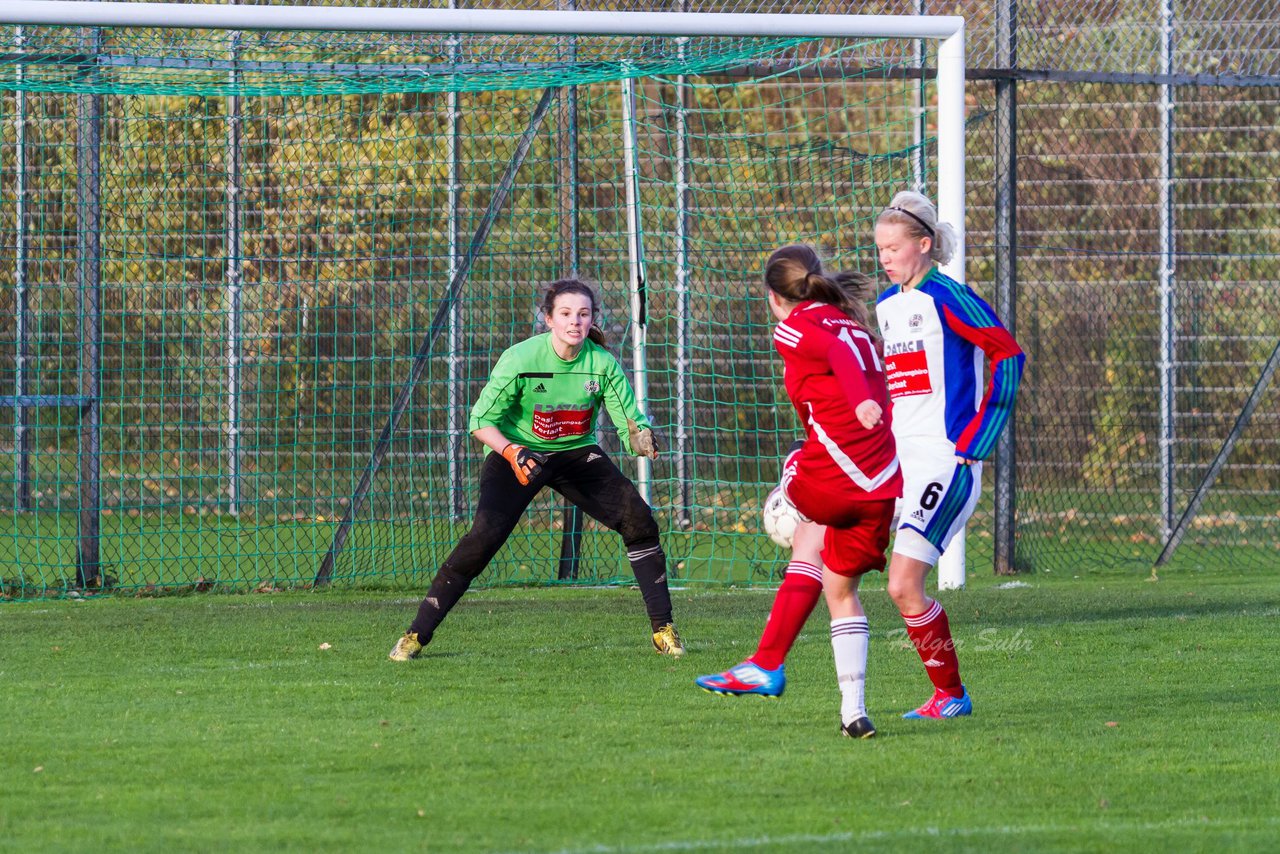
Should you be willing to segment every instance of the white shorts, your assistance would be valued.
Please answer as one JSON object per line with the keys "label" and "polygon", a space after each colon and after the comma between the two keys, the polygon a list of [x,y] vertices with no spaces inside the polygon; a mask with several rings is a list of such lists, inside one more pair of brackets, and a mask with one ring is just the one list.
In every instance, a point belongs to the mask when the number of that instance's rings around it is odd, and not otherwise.
{"label": "white shorts", "polygon": [[899,499],[895,520],[897,531],[892,552],[934,565],[942,552],[972,516],[980,495],[982,463],[959,465],[953,452],[944,457],[934,453],[926,454],[899,445],[899,453],[904,475],[903,497]]}

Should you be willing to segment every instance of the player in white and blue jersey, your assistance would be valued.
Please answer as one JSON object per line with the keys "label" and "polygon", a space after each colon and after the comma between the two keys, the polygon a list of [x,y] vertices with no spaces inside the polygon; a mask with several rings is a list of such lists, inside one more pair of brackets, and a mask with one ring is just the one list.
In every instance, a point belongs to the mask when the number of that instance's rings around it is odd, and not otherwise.
{"label": "player in white and blue jersey", "polygon": [[[875,239],[880,262],[892,286],[880,296],[875,314],[884,340],[886,377],[893,406],[892,424],[905,481],[887,587],[905,622],[909,634],[936,689],[931,700],[903,717],[937,719],[971,714],[972,704],[959,675],[958,661],[945,610],[926,594],[925,579],[943,551],[972,514],[980,493],[981,468],[1012,412],[1026,357],[989,305],[968,288],[940,272],[936,263],[946,263],[954,252],[955,232],[948,223],[939,223],[933,203],[917,192],[900,192],[876,220]],[[990,363],[990,381],[984,384],[984,361]]]}

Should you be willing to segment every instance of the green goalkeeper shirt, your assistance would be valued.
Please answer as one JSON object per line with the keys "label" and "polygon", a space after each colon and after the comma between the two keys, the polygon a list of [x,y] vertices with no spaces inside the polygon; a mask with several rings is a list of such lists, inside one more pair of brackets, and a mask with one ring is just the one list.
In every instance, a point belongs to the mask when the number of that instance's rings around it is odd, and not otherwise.
{"label": "green goalkeeper shirt", "polygon": [[634,421],[640,429],[652,426],[638,409],[633,392],[615,356],[588,338],[574,360],[564,360],[555,352],[550,332],[535,336],[505,350],[500,357],[470,414],[468,430],[472,432],[486,426],[496,427],[507,439],[537,451],[564,451],[595,444],[596,417],[603,404],[627,452],[633,455],[626,422]]}

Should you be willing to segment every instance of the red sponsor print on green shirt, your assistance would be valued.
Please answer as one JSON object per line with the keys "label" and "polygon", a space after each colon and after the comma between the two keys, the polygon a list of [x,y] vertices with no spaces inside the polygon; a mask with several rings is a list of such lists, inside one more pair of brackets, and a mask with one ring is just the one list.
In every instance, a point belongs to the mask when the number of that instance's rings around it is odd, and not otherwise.
{"label": "red sponsor print on green shirt", "polygon": [[532,433],[543,440],[555,440],[567,437],[587,435],[591,429],[594,409],[590,408],[583,409],[573,408],[545,408],[535,407],[532,420]]}

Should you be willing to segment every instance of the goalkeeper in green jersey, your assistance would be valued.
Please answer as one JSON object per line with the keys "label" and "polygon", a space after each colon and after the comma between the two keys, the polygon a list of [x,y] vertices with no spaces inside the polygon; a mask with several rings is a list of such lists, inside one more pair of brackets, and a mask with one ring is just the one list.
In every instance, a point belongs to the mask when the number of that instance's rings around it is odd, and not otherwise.
{"label": "goalkeeper in green jersey", "polygon": [[592,517],[621,535],[651,623],[653,647],[660,653],[679,657],[686,651],[673,624],[664,555],[652,511],[631,482],[595,441],[596,418],[602,405],[617,428],[623,446],[630,454],[655,459],[658,451],[650,423],[638,409],[633,392],[616,358],[605,349],[603,332],[592,324],[598,309],[594,290],[585,283],[571,278],[550,284],[541,305],[549,331],[510,347],[500,357],[470,414],[469,430],[490,449],[481,468],[478,506],[472,525],[440,567],[408,631],[398,641],[388,657],[398,662],[417,657],[448,613],[506,541],[531,501],[545,485],[552,488]]}

